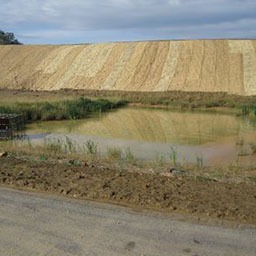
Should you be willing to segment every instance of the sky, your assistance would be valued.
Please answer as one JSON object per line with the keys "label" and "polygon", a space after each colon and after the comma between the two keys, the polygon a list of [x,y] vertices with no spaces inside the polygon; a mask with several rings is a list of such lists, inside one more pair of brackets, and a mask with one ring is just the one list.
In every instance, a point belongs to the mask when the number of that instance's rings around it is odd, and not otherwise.
{"label": "sky", "polygon": [[256,38],[256,0],[0,0],[0,29],[6,32],[14,32],[16,37],[22,42],[26,44],[78,44],[99,42],[120,41],[133,41],[152,40],[175,39],[198,39],[221,38]]}

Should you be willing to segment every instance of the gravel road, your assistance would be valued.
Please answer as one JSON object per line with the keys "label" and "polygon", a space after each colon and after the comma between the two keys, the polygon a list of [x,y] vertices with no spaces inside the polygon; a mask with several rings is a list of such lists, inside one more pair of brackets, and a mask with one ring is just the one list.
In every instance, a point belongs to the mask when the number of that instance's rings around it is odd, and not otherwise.
{"label": "gravel road", "polygon": [[252,256],[256,255],[256,229],[252,228],[235,229],[206,225],[188,223],[175,220],[165,215],[152,213],[136,212],[126,208],[104,204],[75,200],[35,193],[29,193],[0,187],[0,256],[21,255],[27,256],[40,255],[100,255],[111,256],[116,255],[163,256],[167,255],[216,256],[234,256]]}

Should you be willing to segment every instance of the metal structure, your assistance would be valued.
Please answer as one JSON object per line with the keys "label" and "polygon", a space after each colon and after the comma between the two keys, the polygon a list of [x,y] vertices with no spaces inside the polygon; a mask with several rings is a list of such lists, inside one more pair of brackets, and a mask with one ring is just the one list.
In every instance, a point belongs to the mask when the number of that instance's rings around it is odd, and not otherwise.
{"label": "metal structure", "polygon": [[22,130],[24,127],[24,119],[22,115],[10,114],[0,114],[0,139],[8,139],[14,137],[16,132]]}

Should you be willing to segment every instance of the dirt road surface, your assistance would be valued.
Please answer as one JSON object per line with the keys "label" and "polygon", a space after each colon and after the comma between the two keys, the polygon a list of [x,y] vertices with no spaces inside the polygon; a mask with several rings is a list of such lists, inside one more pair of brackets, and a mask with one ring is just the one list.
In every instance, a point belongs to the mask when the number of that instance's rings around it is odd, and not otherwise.
{"label": "dirt road surface", "polygon": [[0,255],[71,255],[137,255],[141,256],[172,255],[211,256],[225,255],[232,256],[236,255],[251,256],[256,255],[256,228],[239,228],[235,229],[187,223],[175,220],[162,214],[135,212],[126,208],[72,199],[64,199],[60,197],[44,195],[35,193],[27,193],[5,188],[0,188]]}

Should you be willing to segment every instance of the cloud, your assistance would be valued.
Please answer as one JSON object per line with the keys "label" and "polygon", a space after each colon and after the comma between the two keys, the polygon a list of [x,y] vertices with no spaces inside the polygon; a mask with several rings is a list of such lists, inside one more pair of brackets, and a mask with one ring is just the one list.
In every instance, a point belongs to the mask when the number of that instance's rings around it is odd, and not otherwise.
{"label": "cloud", "polygon": [[0,23],[3,30],[13,31],[20,36],[20,40],[24,39],[24,43],[64,43],[68,41],[72,43],[101,41],[154,39],[189,38],[237,37],[256,37],[255,28],[256,14],[256,1],[252,0],[137,0],[104,0],[100,1],[86,0],[0,0]]}

